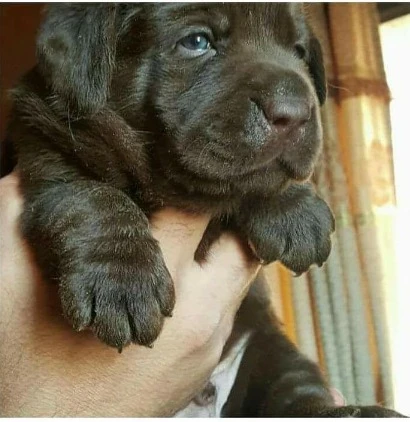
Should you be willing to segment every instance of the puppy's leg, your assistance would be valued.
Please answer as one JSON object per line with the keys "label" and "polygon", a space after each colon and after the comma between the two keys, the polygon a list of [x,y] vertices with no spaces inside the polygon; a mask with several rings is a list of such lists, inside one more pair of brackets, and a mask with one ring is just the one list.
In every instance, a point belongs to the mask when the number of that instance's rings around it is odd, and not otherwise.
{"label": "puppy's leg", "polygon": [[269,333],[258,333],[251,339],[244,356],[233,387],[223,410],[223,416],[228,417],[349,417],[391,417],[402,416],[394,411],[376,406],[355,406],[335,407],[332,396],[321,375],[318,367],[302,355],[279,330],[273,330]]}
{"label": "puppy's leg", "polygon": [[[22,227],[24,235],[30,244],[46,277],[57,280],[64,314],[77,330],[90,327],[102,341],[119,349],[132,342],[149,346],[159,334],[163,323],[163,316],[169,316],[174,306],[174,290],[172,281],[166,267],[158,244],[151,234],[146,216],[126,194],[104,183],[85,179],[78,176],[71,177],[66,170],[64,181],[37,179],[35,183],[22,176],[25,203],[22,219]],[[60,164],[59,171],[64,167]]]}
{"label": "puppy's leg", "polygon": [[333,403],[332,397],[325,385],[318,368],[311,362],[303,358],[294,347],[279,330],[273,330],[269,333],[255,333],[250,342],[245,353],[235,382],[223,411],[223,416],[230,417],[240,416],[245,417],[282,416],[290,415],[293,411],[298,415],[299,406],[306,402],[310,407],[324,408],[331,407]]}
{"label": "puppy's leg", "polygon": [[279,260],[290,269],[296,273],[307,271],[312,264],[322,265],[329,255],[331,248],[330,236],[334,229],[334,218],[327,204],[316,195],[310,184],[293,184],[282,193],[272,197],[260,197],[246,198],[239,211],[235,216],[239,229],[248,240],[255,253],[263,262],[267,263]]}
{"label": "puppy's leg", "polygon": [[241,362],[237,376],[227,401],[222,411],[223,416],[228,417],[389,417],[402,416],[393,411],[376,406],[369,406],[365,407],[355,406],[336,407],[333,398],[325,381],[317,365],[303,356],[281,331],[271,308],[263,277],[260,273],[239,311],[234,328],[235,332],[244,330],[253,330],[254,334],[250,340]]}
{"label": "puppy's leg", "polygon": [[306,397],[312,404],[316,403],[320,407],[332,406],[333,402],[332,396],[328,390],[317,366],[302,356],[295,347],[280,330],[279,325],[270,303],[267,284],[261,271],[250,289],[238,312],[234,328],[235,332],[252,329],[253,333],[244,355],[234,384],[223,410],[223,416],[230,417],[238,417],[285,416],[291,407]]}

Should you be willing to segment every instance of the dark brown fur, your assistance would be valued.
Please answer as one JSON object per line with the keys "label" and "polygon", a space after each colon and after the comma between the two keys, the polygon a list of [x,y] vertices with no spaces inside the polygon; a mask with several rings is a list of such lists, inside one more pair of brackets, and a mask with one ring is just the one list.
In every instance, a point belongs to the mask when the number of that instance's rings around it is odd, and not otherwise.
{"label": "dark brown fur", "polygon": [[[279,260],[295,272],[304,272],[313,264],[323,264],[329,253],[333,219],[331,212],[305,180],[310,176],[321,146],[319,106],[325,99],[326,88],[320,46],[308,27],[298,6],[279,3],[245,4],[138,4],[51,5],[38,38],[38,64],[14,91],[14,108],[9,134],[16,147],[25,205],[22,220],[22,228],[46,277],[59,283],[63,312],[76,329],[90,327],[102,341],[120,349],[130,343],[151,344],[160,333],[164,316],[170,316],[174,303],[173,285],[158,245],[150,233],[148,218],[158,208],[171,205],[194,212],[211,212],[214,218],[197,256],[203,260],[208,245],[224,227],[234,228],[252,244],[258,257],[265,262]],[[256,416],[292,413],[307,414],[331,410],[330,396],[315,366],[304,360],[306,381],[317,383],[320,391],[302,398],[315,406],[276,406],[267,389],[263,395],[264,405],[260,407],[253,398],[235,406],[228,403],[227,413]],[[280,372],[289,370],[300,357],[280,333],[265,321],[265,327],[253,338],[260,353],[275,353],[281,361],[266,372],[270,386]],[[199,55],[185,39],[191,33],[207,35],[211,46]],[[251,382],[244,398],[254,396],[255,386]]]}

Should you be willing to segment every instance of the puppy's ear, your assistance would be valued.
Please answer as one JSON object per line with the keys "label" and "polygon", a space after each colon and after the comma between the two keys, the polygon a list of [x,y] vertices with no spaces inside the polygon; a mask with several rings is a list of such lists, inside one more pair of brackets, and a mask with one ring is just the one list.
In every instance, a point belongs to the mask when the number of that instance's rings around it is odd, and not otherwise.
{"label": "puppy's ear", "polygon": [[68,107],[81,114],[92,113],[105,104],[108,95],[112,71],[114,66],[115,46],[115,26],[116,4],[108,4],[85,5],[77,4],[55,4],[49,6],[44,22],[40,30],[37,43],[37,51],[39,66],[53,92],[62,98]]}
{"label": "puppy's ear", "polygon": [[319,101],[320,105],[323,105],[326,99],[327,91],[326,78],[322,52],[321,45],[316,37],[312,36],[310,40],[309,46],[308,63],[309,70],[314,83],[315,88]]}

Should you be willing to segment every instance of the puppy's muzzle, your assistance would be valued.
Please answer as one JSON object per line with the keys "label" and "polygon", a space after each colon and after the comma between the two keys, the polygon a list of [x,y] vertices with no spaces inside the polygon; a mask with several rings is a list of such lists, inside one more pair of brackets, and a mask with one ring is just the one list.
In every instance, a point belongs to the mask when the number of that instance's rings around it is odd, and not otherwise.
{"label": "puppy's muzzle", "polygon": [[277,155],[288,148],[294,149],[303,140],[306,127],[311,121],[316,105],[313,93],[304,79],[295,72],[274,67],[260,72],[258,79],[253,78],[253,83],[247,85],[250,87],[249,98],[250,103],[248,127],[252,127],[254,136],[249,136],[250,147],[256,150],[265,151],[270,150],[272,154]]}

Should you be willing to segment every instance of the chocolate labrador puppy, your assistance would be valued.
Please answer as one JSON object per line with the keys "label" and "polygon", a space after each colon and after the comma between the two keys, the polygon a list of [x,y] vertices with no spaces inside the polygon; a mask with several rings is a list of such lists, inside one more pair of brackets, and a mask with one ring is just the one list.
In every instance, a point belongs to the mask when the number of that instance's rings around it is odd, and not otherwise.
{"label": "chocolate labrador puppy", "polygon": [[[157,243],[150,233],[149,215],[162,206],[173,206],[193,212],[212,213],[213,218],[197,253],[197,260],[206,259],[206,250],[224,229],[236,230],[248,242],[258,258],[266,263],[278,260],[296,273],[304,272],[313,264],[323,264],[330,251],[334,220],[331,212],[308,182],[322,143],[319,107],[325,99],[326,87],[320,47],[305,21],[300,5],[279,3],[167,3],[50,5],[38,38],[38,63],[14,91],[14,108],[9,133],[16,147],[25,203],[21,227],[46,277],[58,282],[63,313],[76,330],[90,327],[102,341],[120,350],[131,342],[150,346],[161,332],[164,317],[170,316],[174,305],[174,287]],[[236,333],[247,333],[246,350],[239,373],[222,413],[227,416],[327,415],[342,416],[383,416],[395,413],[379,408],[348,407],[336,409],[316,366],[303,358],[269,319],[261,296],[251,292],[239,313]]]}

